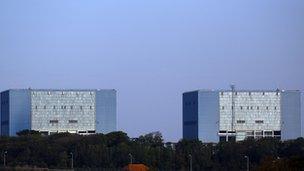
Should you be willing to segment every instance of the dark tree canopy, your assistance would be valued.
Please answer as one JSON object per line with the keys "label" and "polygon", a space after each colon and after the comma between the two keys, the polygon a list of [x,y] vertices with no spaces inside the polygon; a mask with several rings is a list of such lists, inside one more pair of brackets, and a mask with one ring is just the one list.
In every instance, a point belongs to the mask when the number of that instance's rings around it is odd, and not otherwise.
{"label": "dark tree canopy", "polygon": [[1,157],[6,150],[6,161],[9,166],[24,166],[56,168],[68,168],[71,164],[71,155],[73,153],[74,167],[79,168],[104,168],[121,169],[130,162],[130,154],[134,163],[142,163],[148,166],[152,170],[187,170],[189,167],[189,156],[190,154],[193,162],[193,170],[197,171],[204,170],[246,170],[246,160],[243,156],[249,156],[250,160],[250,168],[260,170],[303,170],[304,166],[304,139],[300,138],[295,140],[287,141],[280,141],[276,139],[268,138],[256,140],[250,139],[240,142],[226,142],[215,144],[205,143],[195,140],[181,140],[176,143],[165,143],[160,132],[155,132],[144,135],[137,138],[129,138],[127,134],[123,132],[114,132],[107,134],[96,134],[87,136],[83,136],[75,134],[63,133],[48,136],[42,135],[36,131],[25,130],[18,133],[16,137],[0,137],[0,143]]}

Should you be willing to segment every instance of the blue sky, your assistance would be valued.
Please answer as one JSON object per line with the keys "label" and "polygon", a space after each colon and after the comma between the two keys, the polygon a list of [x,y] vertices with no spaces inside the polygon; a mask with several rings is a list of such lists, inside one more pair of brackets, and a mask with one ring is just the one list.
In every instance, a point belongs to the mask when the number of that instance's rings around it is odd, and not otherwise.
{"label": "blue sky", "polygon": [[151,1],[133,0],[124,1],[120,0],[105,1],[101,0],[55,0],[51,1],[31,0],[0,0],[0,89],[19,88],[112,88],[118,89],[118,129],[125,131],[132,137],[153,131],[161,131],[166,141],[176,141],[182,137],[182,115],[181,96],[184,91],[199,89],[220,89],[229,88],[229,84],[235,83],[238,89],[304,89],[303,69],[304,59],[304,0],[258,0],[252,1],[234,0],[230,1],[176,0],[155,0]]}

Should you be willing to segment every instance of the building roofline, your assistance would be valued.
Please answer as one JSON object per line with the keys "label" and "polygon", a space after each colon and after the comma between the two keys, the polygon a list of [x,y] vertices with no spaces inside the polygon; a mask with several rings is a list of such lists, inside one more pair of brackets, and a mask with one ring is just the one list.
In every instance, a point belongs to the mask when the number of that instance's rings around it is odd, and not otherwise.
{"label": "building roofline", "polygon": [[[250,90],[246,89],[236,89],[235,92],[278,92],[276,91],[283,92],[302,92],[299,90],[285,90],[275,89],[277,90],[269,89],[263,89],[265,90],[259,89],[254,89]],[[196,92],[230,92],[233,90],[225,89],[220,89],[216,90],[212,89],[197,89],[199,90],[187,91],[182,94]]]}
{"label": "building roofline", "polygon": [[110,91],[116,91],[116,89],[35,89],[30,88],[26,89],[8,89],[0,92],[13,91],[28,91],[26,90],[35,91],[101,91],[105,90]]}

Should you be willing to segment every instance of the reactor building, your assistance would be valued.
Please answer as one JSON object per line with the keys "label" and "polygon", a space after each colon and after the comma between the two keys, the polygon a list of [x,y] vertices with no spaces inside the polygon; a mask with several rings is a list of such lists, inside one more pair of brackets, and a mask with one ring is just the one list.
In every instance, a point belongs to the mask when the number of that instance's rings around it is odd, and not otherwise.
{"label": "reactor building", "polygon": [[17,132],[27,129],[39,131],[43,134],[49,134],[65,132],[81,134],[85,135],[97,133],[108,133],[116,130],[116,90],[111,89],[107,90],[92,89],[68,90],[46,89],[12,89],[1,92],[0,101],[1,101],[0,120],[1,125],[0,127],[2,136],[15,136]]}
{"label": "reactor building", "polygon": [[301,136],[301,92],[297,90],[235,90],[234,85],[231,90],[200,90],[183,93],[183,138],[188,139],[197,139],[206,142],[233,141],[240,141],[249,138],[274,137],[282,140],[295,139]]}

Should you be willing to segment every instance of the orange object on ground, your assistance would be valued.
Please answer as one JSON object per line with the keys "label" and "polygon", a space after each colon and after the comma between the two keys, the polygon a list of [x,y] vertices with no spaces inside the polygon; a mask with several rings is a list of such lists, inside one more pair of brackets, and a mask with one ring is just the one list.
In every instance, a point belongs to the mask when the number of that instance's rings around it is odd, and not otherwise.
{"label": "orange object on ground", "polygon": [[143,164],[129,164],[122,169],[125,171],[147,171],[150,169],[148,167]]}

